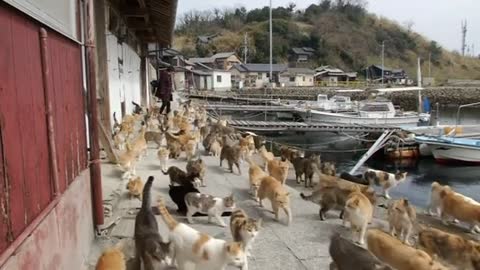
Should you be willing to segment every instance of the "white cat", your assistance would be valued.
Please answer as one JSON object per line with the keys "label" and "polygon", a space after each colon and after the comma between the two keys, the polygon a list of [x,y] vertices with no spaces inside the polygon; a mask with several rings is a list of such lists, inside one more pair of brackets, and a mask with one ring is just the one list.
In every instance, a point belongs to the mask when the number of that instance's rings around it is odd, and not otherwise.
{"label": "white cat", "polygon": [[233,265],[239,267],[243,270],[248,270],[248,263],[243,244],[239,242],[230,242],[220,239],[213,238],[206,234],[200,232],[183,223],[179,223],[173,218],[165,207],[163,200],[160,200],[158,206],[161,215],[169,230],[169,239],[174,243],[175,255],[175,259],[179,270],[185,270],[188,262],[195,264],[195,270],[224,270],[227,265]]}
{"label": "white cat", "polygon": [[185,195],[185,203],[187,207],[187,211],[186,215],[189,223],[193,223],[192,216],[196,213],[208,214],[208,222],[211,222],[211,218],[214,217],[217,221],[220,226],[225,227],[226,225],[222,218],[222,213],[229,210],[231,211],[235,208],[235,204],[234,200],[233,195],[224,198],[214,197],[210,195],[203,194],[195,192],[190,192]]}
{"label": "white cat", "polygon": [[170,152],[167,148],[163,147],[162,147],[158,150],[157,155],[160,162],[161,170],[163,171],[167,171],[168,167],[168,163]]}

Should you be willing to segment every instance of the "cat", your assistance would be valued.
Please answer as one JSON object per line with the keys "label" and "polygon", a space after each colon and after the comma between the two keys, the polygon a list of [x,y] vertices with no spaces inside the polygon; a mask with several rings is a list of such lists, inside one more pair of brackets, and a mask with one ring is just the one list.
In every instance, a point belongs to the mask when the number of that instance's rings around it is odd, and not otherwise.
{"label": "cat", "polygon": [[346,172],[342,172],[339,177],[342,179],[355,183],[363,185],[369,185],[369,181],[364,179],[363,180],[363,175],[350,175],[350,174]]}
{"label": "cat", "polygon": [[283,161],[274,159],[268,161],[267,164],[269,175],[273,177],[279,181],[283,184],[285,184],[288,176],[288,172],[290,167],[288,161]]}
{"label": "cat", "polygon": [[259,152],[264,162],[264,168],[266,172],[267,170],[268,161],[275,159],[275,157],[273,153],[266,150],[265,145],[262,145],[259,150]]}
{"label": "cat", "polygon": [[206,186],[205,182],[206,166],[205,162],[199,157],[198,159],[188,161],[186,166],[187,174],[193,174],[198,175],[198,177],[201,181],[201,186],[204,187]]}
{"label": "cat", "polygon": [[241,149],[242,157],[243,160],[245,160],[247,156],[251,156],[253,153],[254,148],[255,150],[255,145],[253,136],[249,134],[244,137],[241,137],[239,140],[239,145]]}
{"label": "cat", "polygon": [[160,166],[162,171],[166,171],[168,168],[168,162],[170,154],[170,150],[166,148],[162,147],[158,150],[157,155],[157,156],[160,162]]}
{"label": "cat", "polygon": [[249,169],[249,174],[250,192],[255,200],[258,201],[258,196],[257,194],[259,186],[260,186],[261,180],[264,176],[267,176],[266,172],[263,171],[257,164],[252,161],[250,157],[246,158],[250,166]]}
{"label": "cat", "polygon": [[211,144],[209,152],[210,155],[217,157],[219,157],[222,149],[221,143],[217,140],[215,139]]}
{"label": "cat", "polygon": [[137,153],[134,151],[129,143],[126,143],[126,150],[118,156],[117,162],[117,166],[124,172],[121,179],[125,179],[135,175],[136,173],[136,169],[135,171],[137,160]]}
{"label": "cat", "polygon": [[369,229],[366,238],[368,250],[374,254],[378,259],[396,269],[407,270],[447,270],[448,268],[433,260],[427,253],[404,244],[399,240],[378,229]]}
{"label": "cat", "polygon": [[243,242],[247,256],[250,256],[251,247],[260,230],[262,226],[262,219],[257,219],[249,218],[245,211],[241,209],[237,209],[232,212],[230,219],[230,227],[232,236],[235,242]]}
{"label": "cat", "polygon": [[389,190],[405,180],[408,172],[399,172],[394,174],[376,170],[369,169],[365,172],[364,177],[367,181],[368,180],[371,185],[375,184],[382,187],[384,192],[384,197],[390,200]]}
{"label": "cat", "polygon": [[305,187],[313,187],[313,178],[315,170],[315,168],[317,168],[322,165],[321,160],[319,155],[313,154],[308,158],[304,160],[303,165],[303,171],[305,175]]}
{"label": "cat", "polygon": [[233,173],[233,164],[234,166],[234,163],[238,170],[239,174],[240,176],[241,174],[241,169],[239,164],[240,162],[240,157],[241,153],[240,148],[238,145],[233,145],[233,146],[226,144],[227,138],[225,135],[223,138],[223,146],[220,155],[220,167],[222,167],[223,160],[225,159],[227,160],[230,172]]}
{"label": "cat", "polygon": [[333,176],[337,175],[336,174],[336,168],[334,163],[330,162],[322,162],[320,168],[323,174]]}
{"label": "cat", "polygon": [[200,187],[201,183],[201,181],[199,178],[199,174],[194,173],[190,174],[188,174],[179,168],[175,166],[170,166],[167,171],[163,171],[161,172],[165,175],[169,175],[170,181],[172,185],[174,184],[188,186],[189,184],[193,184],[196,188]]}
{"label": "cat", "polygon": [[215,218],[217,222],[221,227],[227,226],[221,217],[224,212],[231,212],[235,206],[235,202],[233,196],[233,194],[229,196],[222,198],[204,194],[193,192],[185,195],[185,203],[187,207],[187,212],[186,216],[189,223],[193,223],[192,217],[195,213],[200,212],[198,213],[208,214],[208,222],[210,223],[212,218]]}
{"label": "cat", "polygon": [[321,221],[325,220],[325,216],[328,211],[332,209],[340,210],[340,214],[339,218],[343,219],[344,212],[345,206],[347,199],[352,192],[359,191],[363,193],[370,201],[374,205],[376,201],[375,193],[374,189],[367,186],[353,186],[349,187],[335,186],[331,186],[329,187],[322,187],[317,189],[313,191],[311,195],[305,195],[304,193],[300,193],[300,195],[304,200],[311,201],[320,205],[319,216]]}
{"label": "cat", "polygon": [[270,176],[266,176],[261,179],[260,186],[257,193],[259,205],[263,207],[262,201],[266,198],[270,200],[276,220],[279,221],[279,210],[282,208],[287,216],[287,226],[292,222],[292,212],[290,206],[290,201],[289,197],[290,193],[286,191],[284,186],[280,182],[274,178]]}
{"label": "cat", "polygon": [[458,267],[458,269],[469,270],[475,270],[480,269],[480,245],[477,241],[468,240],[460,236],[429,227],[423,227],[419,233],[418,240],[418,246],[431,256],[437,256],[447,262]]}
{"label": "cat", "polygon": [[169,158],[178,159],[180,156],[182,151],[181,148],[182,148],[179,142],[175,141],[174,142],[168,143],[167,144],[167,149],[169,150],[170,154],[169,153]]}
{"label": "cat", "polygon": [[106,249],[102,254],[98,260],[96,266],[95,270],[127,270],[125,256],[123,252],[122,251],[123,245],[123,241],[121,241],[114,246]]}
{"label": "cat", "polygon": [[332,263],[330,265],[330,270],[394,270],[383,263],[376,258],[367,250],[355,244],[349,240],[342,237],[339,233],[335,233],[330,237],[329,253],[332,259]]}
{"label": "cat", "polygon": [[287,160],[291,162],[297,157],[301,157],[301,153],[297,150],[286,146],[282,146],[280,149],[280,156],[282,161],[286,161]]}
{"label": "cat", "polygon": [[373,217],[373,206],[369,200],[364,194],[359,191],[355,191],[349,195],[345,204],[345,214],[343,218],[343,223],[350,222],[350,226],[352,231],[352,235],[358,234],[356,238],[358,243],[362,245],[364,244],[365,236],[367,229],[368,224],[370,223]]}
{"label": "cat", "polygon": [[465,196],[464,195],[454,191],[447,185],[442,186],[438,182],[434,181],[431,185],[431,194],[429,204],[427,208],[427,214],[430,215],[440,215],[442,207],[441,203],[440,192],[445,189],[451,191],[455,194],[461,197],[466,201],[470,203],[479,205],[480,203],[469,197]]}
{"label": "cat", "polygon": [[473,203],[470,201],[465,199],[466,196],[460,195],[449,188],[445,188],[440,191],[441,211],[441,219],[444,224],[448,224],[448,219],[451,218],[461,221],[470,225],[470,232],[474,233],[478,229],[478,225],[480,225],[480,205],[477,203]]}
{"label": "cat", "polygon": [[194,140],[190,140],[185,146],[184,148],[186,156],[187,161],[191,160],[195,155],[197,150],[197,142]]}
{"label": "cat", "polygon": [[129,196],[131,200],[133,198],[131,197],[136,197],[142,200],[142,193],[144,185],[144,184],[141,178],[140,177],[136,177],[134,178],[130,178],[128,183],[126,187],[129,192]]}
{"label": "cat", "polygon": [[409,240],[414,224],[416,220],[416,212],[415,207],[411,205],[407,199],[401,199],[391,202],[388,208],[388,219],[391,236],[395,236],[396,231],[398,238],[402,240],[406,244],[410,244]]}
{"label": "cat", "polygon": [[194,185],[189,182],[188,183],[190,184],[179,186],[169,185],[169,195],[173,202],[177,205],[178,209],[177,212],[183,215],[186,215],[187,211],[187,207],[185,203],[185,195],[192,192],[201,193],[198,189],[194,187]]}
{"label": "cat", "polygon": [[159,131],[146,131],[144,137],[147,143],[150,142],[154,142],[156,143],[158,148],[161,147],[164,136],[163,132]]}
{"label": "cat", "polygon": [[174,245],[175,255],[175,259],[178,266],[179,270],[185,270],[187,262],[193,263],[196,270],[221,270],[225,269],[227,265],[232,265],[240,267],[244,270],[248,270],[248,263],[242,242],[228,242],[222,239],[217,239],[200,232],[185,224],[177,222],[170,214],[166,208],[163,200],[161,198],[158,203],[158,208],[161,216],[167,226],[169,233],[169,237],[172,241]]}
{"label": "cat", "polygon": [[137,137],[132,140],[131,144],[132,150],[137,156],[138,157],[147,155],[147,142],[145,139],[146,126],[144,125],[142,125],[141,129]]}
{"label": "cat", "polygon": [[136,251],[135,260],[136,269],[140,269],[141,262],[143,262],[144,268],[146,270],[154,270],[156,264],[164,261],[169,253],[170,249],[170,243],[163,243],[159,233],[158,224],[151,208],[150,195],[150,191],[154,180],[154,176],[149,176],[143,190],[143,198],[141,208],[136,216],[135,221],[134,237],[135,241],[135,247]]}

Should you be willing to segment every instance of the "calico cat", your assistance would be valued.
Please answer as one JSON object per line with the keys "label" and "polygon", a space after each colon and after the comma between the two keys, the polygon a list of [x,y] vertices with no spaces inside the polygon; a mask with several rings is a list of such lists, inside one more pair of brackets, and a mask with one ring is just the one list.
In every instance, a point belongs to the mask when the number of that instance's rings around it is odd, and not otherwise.
{"label": "calico cat", "polygon": [[350,194],[345,204],[345,215],[343,220],[344,225],[348,221],[350,222],[350,226],[352,231],[352,235],[357,234],[357,242],[362,245],[364,244],[365,236],[367,229],[368,224],[370,223],[373,217],[373,206],[369,200],[364,194],[359,191],[356,191]]}
{"label": "calico cat", "polygon": [[196,188],[195,188],[193,184],[189,183],[188,185],[184,185],[180,186],[169,185],[169,193],[170,197],[175,204],[176,204],[178,208],[177,212],[183,215],[186,215],[187,211],[187,207],[185,203],[185,195],[193,192],[200,193],[200,191]]}
{"label": "calico cat", "polygon": [[136,197],[142,200],[142,193],[144,184],[140,177],[136,177],[130,179],[126,187],[129,192],[129,196],[131,200],[132,197]]}
{"label": "calico cat", "polygon": [[211,218],[215,218],[219,226],[225,227],[226,225],[221,217],[223,213],[228,211],[231,212],[235,208],[235,204],[233,194],[229,196],[222,198],[216,197],[209,195],[193,192],[185,195],[185,203],[187,207],[187,212],[186,216],[189,223],[193,223],[192,217],[195,213],[200,212],[198,213],[208,214],[208,222],[211,223]]}
{"label": "calico cat", "polygon": [[416,218],[416,212],[414,207],[409,203],[407,199],[400,199],[392,202],[388,208],[388,219],[391,236],[395,236],[396,231],[398,238],[402,240],[405,244],[409,244],[409,238],[413,228]]}
{"label": "calico cat", "polygon": [[157,155],[157,156],[160,162],[161,169],[162,171],[165,170],[165,171],[168,169],[167,166],[169,158],[170,152],[167,148],[162,147],[158,150]]}
{"label": "calico cat", "polygon": [[370,169],[365,172],[364,177],[372,185],[374,184],[383,188],[385,198],[390,199],[389,190],[405,180],[408,172],[399,172],[394,174],[376,170]]}
{"label": "calico cat", "polygon": [[346,172],[342,172],[339,177],[342,179],[355,183],[363,185],[369,185],[369,181],[364,179],[363,180],[363,175],[352,175]]}
{"label": "calico cat", "polygon": [[166,208],[163,200],[158,201],[158,208],[161,216],[169,230],[169,237],[172,241],[174,245],[175,257],[179,270],[184,270],[189,262],[195,265],[194,269],[199,270],[222,270],[228,265],[232,265],[240,267],[244,270],[248,270],[248,264],[245,253],[243,244],[240,242],[228,242],[222,239],[217,239],[200,232],[185,224],[177,222],[170,214]]}
{"label": "calico cat", "polygon": [[154,180],[154,176],[149,176],[143,190],[143,198],[141,208],[135,219],[135,226],[134,235],[136,252],[135,261],[136,269],[140,269],[141,262],[143,262],[144,268],[146,270],[154,270],[157,263],[160,263],[165,260],[170,250],[170,243],[163,243],[158,228],[158,224],[154,215],[151,209],[150,194],[151,187]]}
{"label": "calico cat", "polygon": [[96,266],[95,270],[127,270],[126,265],[125,256],[123,252],[122,251],[123,245],[123,241],[121,241],[118,243],[113,247],[106,249],[102,254],[98,260]]}
{"label": "calico cat", "polygon": [[262,225],[262,219],[257,219],[249,218],[245,211],[241,209],[237,209],[233,211],[230,220],[230,227],[231,231],[234,241],[238,242],[242,242],[244,244],[247,256],[250,256],[250,251],[253,243]]}
{"label": "calico cat", "polygon": [[290,206],[290,201],[289,197],[290,193],[286,191],[284,186],[280,182],[274,178],[270,176],[266,176],[261,179],[261,183],[258,192],[258,196],[259,206],[264,207],[262,201],[266,198],[270,200],[276,220],[279,220],[279,210],[282,208],[287,216],[287,225],[291,224],[292,218],[292,214]]}
{"label": "calico cat", "polygon": [[165,171],[161,170],[164,175],[169,175],[170,180],[171,184],[183,185],[188,186],[186,185],[192,184],[196,187],[198,188],[201,184],[201,180],[199,178],[200,174],[194,173],[188,174],[179,168],[175,166],[170,166],[167,171]]}

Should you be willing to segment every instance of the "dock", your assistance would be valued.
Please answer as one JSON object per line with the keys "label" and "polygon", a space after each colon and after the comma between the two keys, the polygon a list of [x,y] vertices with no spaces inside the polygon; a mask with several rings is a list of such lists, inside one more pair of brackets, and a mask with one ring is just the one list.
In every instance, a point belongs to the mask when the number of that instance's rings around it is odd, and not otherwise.
{"label": "dock", "polygon": [[337,124],[335,125],[323,123],[290,122],[268,121],[253,121],[233,120],[229,120],[228,123],[233,127],[239,130],[247,130],[260,132],[277,131],[310,132],[314,131],[321,132],[376,132],[381,133],[387,130],[395,129],[394,127],[382,126],[383,125],[373,126],[351,125],[341,125]]}
{"label": "dock", "polygon": [[206,104],[208,105],[204,105],[207,110],[213,110],[219,112],[227,111],[232,112],[238,112],[236,111],[245,112],[266,112],[264,111],[273,112],[294,112],[294,108],[283,106],[277,106],[271,105],[273,106],[255,105],[243,105],[223,104]]}

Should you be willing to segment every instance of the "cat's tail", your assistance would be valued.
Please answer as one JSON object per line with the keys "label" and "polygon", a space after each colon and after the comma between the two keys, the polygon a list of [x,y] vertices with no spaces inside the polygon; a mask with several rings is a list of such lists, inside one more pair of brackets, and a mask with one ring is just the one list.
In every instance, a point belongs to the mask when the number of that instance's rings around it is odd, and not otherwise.
{"label": "cat's tail", "polygon": [[301,198],[308,201],[311,200],[312,196],[313,198],[313,192],[312,194],[307,196],[307,194],[306,196],[303,192],[301,193],[300,194]]}
{"label": "cat's tail", "polygon": [[163,169],[162,167],[162,171],[161,169],[162,173],[165,175],[168,175],[169,174],[167,169],[167,171],[164,171]]}
{"label": "cat's tail", "polygon": [[117,125],[119,125],[119,123],[116,117],[116,112],[114,112],[113,115],[114,124]]}
{"label": "cat's tail", "polygon": [[170,231],[174,230],[178,223],[170,214],[168,210],[166,208],[163,198],[160,198],[158,201],[158,209],[162,218],[166,224]]}
{"label": "cat's tail", "polygon": [[150,193],[151,187],[153,183],[154,178],[153,176],[149,176],[145,185],[144,185],[142,197],[142,204],[141,209],[144,210],[150,210],[151,206],[150,197]]}

